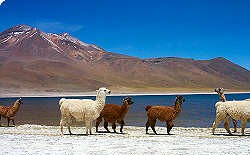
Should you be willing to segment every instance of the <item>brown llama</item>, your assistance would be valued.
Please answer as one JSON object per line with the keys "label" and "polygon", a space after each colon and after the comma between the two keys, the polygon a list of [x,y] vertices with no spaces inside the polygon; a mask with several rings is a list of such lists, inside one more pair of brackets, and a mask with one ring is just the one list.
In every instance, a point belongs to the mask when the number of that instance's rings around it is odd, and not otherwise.
{"label": "brown llama", "polygon": [[116,122],[120,124],[120,131],[122,134],[123,126],[125,125],[124,118],[128,111],[131,105],[134,103],[130,97],[126,97],[123,101],[121,106],[114,104],[105,104],[104,108],[101,112],[99,117],[97,118],[96,123],[96,132],[98,132],[98,127],[102,120],[103,117],[104,119],[104,128],[108,131],[106,132],[110,132],[108,128],[108,123],[110,123],[112,124],[112,128],[116,134]]}
{"label": "brown llama", "polygon": [[170,134],[170,132],[173,126],[174,126],[173,122],[178,116],[181,113],[182,109],[182,103],[186,101],[185,100],[182,96],[177,96],[175,101],[174,106],[146,106],[145,110],[147,111],[148,121],[147,119],[146,128],[146,134],[148,134],[148,130],[149,126],[150,126],[155,134],[157,134],[155,130],[156,119],[157,120],[158,118],[161,122],[165,121],[167,126],[167,133]]}
{"label": "brown llama", "polygon": [[[0,121],[1,121],[1,117],[7,118],[8,123],[8,127],[11,119],[12,120],[14,127],[15,125],[15,121],[14,123],[15,116],[19,109],[21,104],[23,104],[21,100],[21,98],[17,100],[12,104],[14,105],[10,106],[0,106]],[[1,127],[1,122],[0,124]]]}
{"label": "brown llama", "polygon": [[[224,92],[225,90],[222,88],[215,88],[215,92],[219,95],[221,103],[222,102],[226,102],[226,98]],[[232,119],[234,127],[234,133],[238,132],[237,131],[237,120]],[[224,125],[225,127],[225,124]]]}

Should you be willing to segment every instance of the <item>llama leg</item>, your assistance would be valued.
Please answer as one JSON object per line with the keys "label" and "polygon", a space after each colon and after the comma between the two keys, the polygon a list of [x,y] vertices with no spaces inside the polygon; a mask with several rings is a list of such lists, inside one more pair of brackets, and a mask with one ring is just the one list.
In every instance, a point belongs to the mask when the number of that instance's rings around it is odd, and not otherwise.
{"label": "llama leg", "polygon": [[91,136],[92,134],[92,129],[93,123],[94,122],[90,121],[90,125],[89,130]]}
{"label": "llama leg", "polygon": [[114,121],[112,124],[112,128],[114,132],[115,134],[116,132],[116,125]]}
{"label": "llama leg", "polygon": [[167,132],[169,135],[172,128],[174,125],[172,121],[168,121],[170,122],[167,122]]}
{"label": "llama leg", "polygon": [[213,124],[212,130],[212,134],[214,134],[215,130],[217,127],[226,116],[223,114],[218,114],[217,113],[216,118]]}
{"label": "llama leg", "polygon": [[157,134],[155,128],[156,120],[152,120],[150,124],[151,127],[154,133]]}
{"label": "llama leg", "polygon": [[70,135],[72,135],[71,128],[70,130],[70,125],[68,123],[68,130]]}
{"label": "llama leg", "polygon": [[227,116],[225,120],[224,127],[229,134],[232,135],[232,134],[229,128],[230,122],[230,116]]}
{"label": "llama leg", "polygon": [[14,118],[13,120],[12,118],[12,122],[15,127],[15,125]]}
{"label": "llama leg", "polygon": [[125,124],[124,120],[120,120],[122,121],[119,121],[120,126],[121,124],[120,131],[122,133],[124,132],[122,131]]}
{"label": "llama leg", "polygon": [[244,131],[246,127],[247,122],[248,121],[244,119],[243,121],[242,119],[242,129],[241,132],[243,136],[245,134]]}
{"label": "llama leg", "polygon": [[148,134],[148,130],[149,126],[150,126],[155,134],[157,134],[155,130],[156,118],[155,120],[149,119],[148,118],[146,125],[146,134]]}
{"label": "llama leg", "polygon": [[234,133],[238,132],[237,131],[237,120],[232,119],[234,127]]}
{"label": "llama leg", "polygon": [[90,120],[88,118],[85,122],[86,126],[86,135],[88,135],[88,129],[89,131],[90,133],[90,128],[91,124],[90,126]]}
{"label": "llama leg", "polygon": [[64,124],[62,119],[60,122],[61,132],[63,136],[63,126]]}
{"label": "llama leg", "polygon": [[0,117],[0,126],[2,126],[1,123],[1,114]]}
{"label": "llama leg", "polygon": [[96,132],[98,132],[98,127],[102,120],[102,117],[98,117],[96,121]]}
{"label": "llama leg", "polygon": [[61,134],[64,135],[63,132],[63,127],[64,126],[60,125],[61,129]]}
{"label": "llama leg", "polygon": [[88,137],[88,128],[87,123],[85,129],[86,127],[86,134]]}
{"label": "llama leg", "polygon": [[222,119],[216,119],[213,124],[212,130],[212,134],[214,134],[215,130],[220,123],[221,123]]}
{"label": "llama leg", "polygon": [[108,123],[105,119],[104,121],[104,128],[108,131],[106,132],[110,132],[108,128]]}
{"label": "llama leg", "polygon": [[9,124],[10,120],[11,119],[7,118],[7,123],[9,128]]}
{"label": "llama leg", "polygon": [[86,125],[86,134],[88,137],[88,127]]}
{"label": "llama leg", "polygon": [[149,120],[147,120],[145,127],[146,125],[146,134],[150,134],[148,132],[148,129],[150,125]]}
{"label": "llama leg", "polygon": [[70,134],[71,136],[72,134],[70,127],[72,123],[72,117],[70,116],[68,116],[67,119],[68,130]]}

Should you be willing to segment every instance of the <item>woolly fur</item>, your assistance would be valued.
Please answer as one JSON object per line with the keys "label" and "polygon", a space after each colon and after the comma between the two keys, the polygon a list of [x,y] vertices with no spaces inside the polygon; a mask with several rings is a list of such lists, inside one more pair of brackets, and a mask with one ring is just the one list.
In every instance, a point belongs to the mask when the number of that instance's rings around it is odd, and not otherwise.
{"label": "woolly fur", "polygon": [[59,102],[61,114],[61,120],[60,124],[62,133],[63,133],[63,126],[67,126],[69,130],[70,134],[71,134],[70,128],[72,121],[73,117],[76,121],[84,121],[86,125],[86,133],[88,136],[88,129],[90,134],[92,134],[91,130],[93,121],[97,119],[99,117],[100,113],[104,107],[106,98],[106,95],[111,91],[106,88],[100,88],[97,92],[96,100],[86,99],[68,99],[62,98]]}
{"label": "woolly fur", "polygon": [[231,134],[231,133],[229,129],[230,120],[229,118],[231,117],[236,120],[241,120],[242,122],[242,133],[244,136],[244,130],[246,126],[248,119],[250,119],[250,101],[248,98],[247,100],[235,101],[218,102],[215,104],[216,110],[216,118],[213,124],[213,130],[212,128],[213,135],[216,128],[221,122],[223,119],[225,122],[224,128],[229,132],[227,133]]}

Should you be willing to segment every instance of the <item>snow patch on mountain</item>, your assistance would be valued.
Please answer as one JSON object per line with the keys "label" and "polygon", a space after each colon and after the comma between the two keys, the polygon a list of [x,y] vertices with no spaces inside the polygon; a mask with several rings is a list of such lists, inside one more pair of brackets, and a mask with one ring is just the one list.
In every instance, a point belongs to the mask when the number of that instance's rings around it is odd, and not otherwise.
{"label": "snow patch on mountain", "polygon": [[86,47],[90,45],[88,44],[87,44],[73,37],[67,33],[64,33],[60,35],[65,38],[67,40],[74,43],[82,46],[86,46]]}
{"label": "snow patch on mountain", "polygon": [[0,6],[4,1],[6,0],[0,0]]}

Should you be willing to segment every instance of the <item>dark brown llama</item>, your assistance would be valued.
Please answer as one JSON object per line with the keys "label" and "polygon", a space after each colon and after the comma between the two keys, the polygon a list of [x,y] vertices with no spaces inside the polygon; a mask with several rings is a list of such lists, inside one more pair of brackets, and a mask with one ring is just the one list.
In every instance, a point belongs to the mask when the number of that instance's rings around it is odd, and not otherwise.
{"label": "dark brown llama", "polygon": [[[10,106],[0,106],[0,121],[1,121],[1,117],[7,118],[8,123],[8,127],[9,125],[10,120],[12,120],[14,127],[15,125],[15,121],[14,123],[15,116],[19,109],[21,104],[23,104],[21,100],[21,98],[17,100],[12,104],[14,105]],[[1,123],[0,124],[1,126]]]}
{"label": "dark brown llama", "polygon": [[170,132],[173,126],[174,126],[173,122],[178,116],[181,113],[182,109],[182,103],[186,100],[181,96],[177,96],[175,101],[174,106],[146,106],[145,110],[147,111],[148,121],[147,119],[146,128],[146,134],[148,134],[148,130],[149,126],[150,126],[155,134],[157,134],[155,130],[155,126],[156,122],[157,119],[163,122],[164,121],[166,122],[167,128],[167,133],[170,134]]}
{"label": "dark brown llama", "polygon": [[112,128],[116,134],[116,122],[120,124],[120,131],[122,134],[123,127],[125,124],[124,120],[125,116],[127,113],[131,105],[134,103],[130,97],[126,97],[123,101],[121,106],[114,104],[105,104],[104,108],[101,112],[99,117],[97,118],[96,123],[96,132],[98,132],[98,127],[102,120],[103,117],[104,119],[104,128],[108,131],[106,132],[110,132],[108,128],[108,123],[110,123],[112,124]]}

